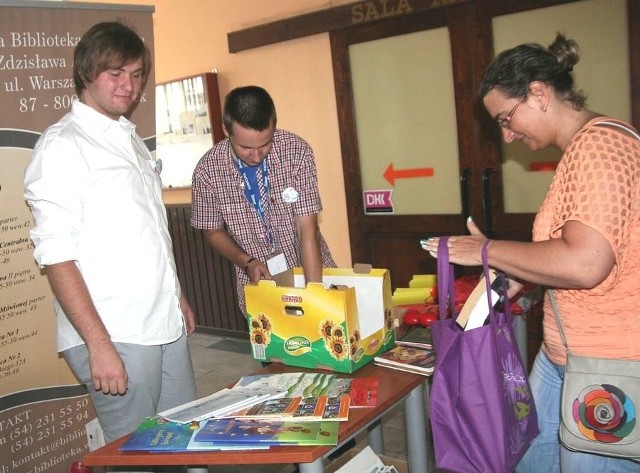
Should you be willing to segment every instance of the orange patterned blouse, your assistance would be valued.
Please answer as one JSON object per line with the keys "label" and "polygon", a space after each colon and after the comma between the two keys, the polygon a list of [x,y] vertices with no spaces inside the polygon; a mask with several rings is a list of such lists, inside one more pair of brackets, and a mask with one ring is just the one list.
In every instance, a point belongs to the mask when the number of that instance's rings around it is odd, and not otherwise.
{"label": "orange patterned blouse", "polygon": [[[574,354],[640,360],[640,141],[615,125],[600,122],[623,123],[615,119],[600,117],[590,121],[573,137],[559,163],[547,195],[536,217],[533,228],[533,241],[540,241],[561,237],[563,224],[571,219],[598,230],[608,241],[615,252],[616,264],[604,281],[590,290],[555,290],[556,297],[568,344]],[[548,298],[544,308],[544,349],[552,362],[563,365],[567,359]]]}

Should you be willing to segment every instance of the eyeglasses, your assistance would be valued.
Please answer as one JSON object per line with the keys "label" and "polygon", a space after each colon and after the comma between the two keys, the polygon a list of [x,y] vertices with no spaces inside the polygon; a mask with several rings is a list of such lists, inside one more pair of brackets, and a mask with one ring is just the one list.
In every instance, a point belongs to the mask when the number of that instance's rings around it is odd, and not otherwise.
{"label": "eyeglasses", "polygon": [[497,123],[499,127],[509,129],[511,120],[517,109],[522,102],[526,99],[527,95],[526,94],[520,98],[516,103],[509,113],[503,118],[501,119],[497,119]]}

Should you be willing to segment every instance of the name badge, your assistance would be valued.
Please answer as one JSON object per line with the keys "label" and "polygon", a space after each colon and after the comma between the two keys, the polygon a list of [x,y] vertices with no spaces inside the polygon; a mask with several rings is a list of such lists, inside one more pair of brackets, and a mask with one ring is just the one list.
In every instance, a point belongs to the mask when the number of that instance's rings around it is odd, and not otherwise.
{"label": "name badge", "polygon": [[285,257],[283,253],[280,253],[270,258],[267,262],[267,266],[272,276],[278,274],[287,270],[288,269],[287,264]]}

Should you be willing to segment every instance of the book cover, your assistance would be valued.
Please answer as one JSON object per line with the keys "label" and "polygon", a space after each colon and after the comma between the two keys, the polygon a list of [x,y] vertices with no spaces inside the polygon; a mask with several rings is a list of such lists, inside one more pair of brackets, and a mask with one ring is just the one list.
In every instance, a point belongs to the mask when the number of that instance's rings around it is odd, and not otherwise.
{"label": "book cover", "polygon": [[330,386],[326,391],[326,395],[330,398],[338,397],[347,394],[348,396],[350,389],[350,385],[353,378],[344,377],[346,378],[338,378],[334,379]]}
{"label": "book cover", "polygon": [[194,435],[194,440],[198,442],[211,442],[215,444],[261,444],[278,445],[287,444],[312,445],[319,441],[318,437],[321,429],[321,422],[272,421],[248,419],[231,418],[233,419],[209,419],[201,429]]}
{"label": "book cover", "polygon": [[252,388],[258,386],[265,388],[281,390],[285,392],[284,396],[289,397],[314,397],[319,395],[326,394],[336,378],[336,374],[327,373],[292,372],[294,373],[266,374],[243,376],[234,387],[241,387]]}
{"label": "book cover", "polygon": [[379,378],[354,378],[351,382],[349,391],[350,401],[350,407],[356,408],[375,407],[377,403],[379,382]]}
{"label": "book cover", "polygon": [[303,398],[297,408],[293,416],[294,420],[317,421],[322,420],[326,404],[328,399],[327,396],[321,395],[320,396]]}
{"label": "book cover", "polygon": [[[285,398],[268,400],[244,409],[229,414],[223,417],[242,419],[262,419],[272,421],[283,421],[287,420],[296,421],[320,421],[325,420],[324,415],[326,406],[329,398],[326,396],[319,396],[304,398],[299,397],[291,398]],[[340,413],[343,414],[345,407],[343,402]],[[342,418],[332,418],[327,420],[346,420]],[[347,419],[349,405],[346,404]]]}
{"label": "book cover", "polygon": [[375,364],[382,367],[389,369],[401,371],[407,373],[411,373],[424,376],[429,376],[432,374],[430,373],[426,373],[422,370],[415,368],[414,368],[409,365],[398,366],[392,365],[384,365],[377,363],[373,363]]}
{"label": "book cover", "polygon": [[426,349],[433,349],[432,337],[430,328],[420,326],[418,327],[413,327],[402,336],[396,339],[396,345],[408,346]]}
{"label": "book cover", "polygon": [[334,374],[316,373],[303,373],[295,383],[289,387],[287,392],[293,395],[300,396],[304,398],[315,397],[325,394],[336,377]]}
{"label": "book cover", "polygon": [[345,421],[349,419],[350,397],[348,394],[344,394],[334,397],[328,397],[327,400],[322,418],[326,421]]}
{"label": "book cover", "polygon": [[338,440],[339,428],[339,422],[323,421],[319,423],[319,429],[318,436],[314,443],[310,444],[298,444],[301,445],[337,445]]}
{"label": "book cover", "polygon": [[172,422],[160,417],[152,417],[144,420],[140,425],[120,447],[121,451],[175,451],[186,450],[189,443],[194,433],[199,427],[199,423],[180,423]]}
{"label": "book cover", "polygon": [[433,373],[435,365],[435,353],[431,350],[403,346],[399,345],[384,353],[374,358],[374,363],[380,366],[390,367],[411,372],[428,375]]}
{"label": "book cover", "polygon": [[270,399],[241,410],[230,414],[224,417],[231,417],[249,419],[287,419],[292,417],[297,410],[302,400],[301,396],[292,398],[286,397],[277,399]]}
{"label": "book cover", "polygon": [[275,388],[284,391],[288,393],[284,397],[295,397],[292,392],[287,392],[290,388],[295,385],[300,384],[312,374],[307,373],[298,372],[293,372],[289,373],[267,374],[255,374],[242,376],[233,387],[248,387],[261,386],[267,388]]}

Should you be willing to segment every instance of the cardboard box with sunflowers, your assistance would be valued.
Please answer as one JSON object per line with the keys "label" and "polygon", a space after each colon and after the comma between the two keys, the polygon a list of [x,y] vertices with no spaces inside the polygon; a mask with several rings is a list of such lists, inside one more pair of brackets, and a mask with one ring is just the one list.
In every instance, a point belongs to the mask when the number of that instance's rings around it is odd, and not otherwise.
{"label": "cardboard box with sunflowers", "polygon": [[368,265],[355,265],[353,269],[323,268],[323,282],[304,285],[303,268],[295,268],[271,280],[245,286],[247,319],[253,356],[256,360],[280,362],[289,365],[317,369],[328,369],[339,372],[352,373],[394,345],[393,309],[390,278],[388,269],[373,269]]}

